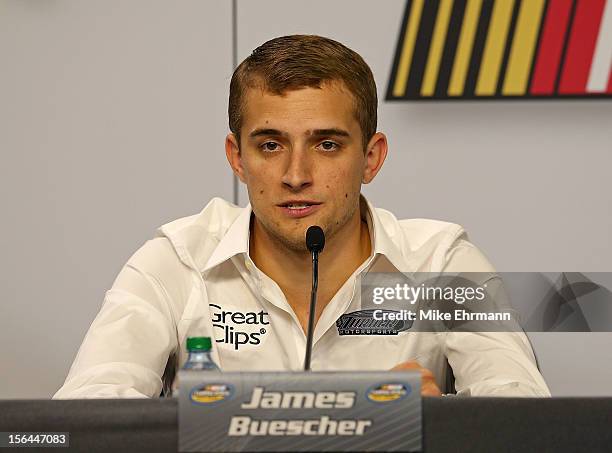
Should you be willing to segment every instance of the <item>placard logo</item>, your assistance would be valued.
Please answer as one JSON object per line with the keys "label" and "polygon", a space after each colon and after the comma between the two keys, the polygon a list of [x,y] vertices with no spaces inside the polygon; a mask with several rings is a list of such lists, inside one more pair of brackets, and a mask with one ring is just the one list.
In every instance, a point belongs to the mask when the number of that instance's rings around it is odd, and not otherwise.
{"label": "placard logo", "polygon": [[371,387],[366,394],[368,400],[378,403],[382,403],[398,401],[409,395],[411,392],[411,388],[409,384],[399,383],[387,383]]}
{"label": "placard logo", "polygon": [[232,397],[234,390],[232,384],[206,384],[202,386],[198,386],[191,390],[190,395],[190,399],[193,403],[207,405],[217,403]]}
{"label": "placard logo", "polygon": [[270,324],[269,319],[269,314],[262,310],[258,312],[245,312],[224,310],[221,306],[214,304],[208,304],[211,308],[213,325],[217,333],[215,341],[219,343],[232,344],[235,350],[239,350],[240,346],[247,345],[260,345],[263,336],[268,332],[266,326]]}

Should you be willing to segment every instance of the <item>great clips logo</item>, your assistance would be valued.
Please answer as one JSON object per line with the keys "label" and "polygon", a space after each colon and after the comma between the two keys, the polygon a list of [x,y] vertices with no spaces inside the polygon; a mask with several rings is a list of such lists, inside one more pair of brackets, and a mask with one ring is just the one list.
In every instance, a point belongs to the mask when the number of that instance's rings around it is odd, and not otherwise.
{"label": "great clips logo", "polygon": [[270,323],[268,314],[262,310],[258,312],[248,312],[230,311],[224,310],[221,306],[214,304],[208,304],[211,308],[213,326],[216,332],[215,338],[217,343],[232,344],[235,350],[239,350],[241,345],[260,345],[263,336],[267,333],[267,327]]}

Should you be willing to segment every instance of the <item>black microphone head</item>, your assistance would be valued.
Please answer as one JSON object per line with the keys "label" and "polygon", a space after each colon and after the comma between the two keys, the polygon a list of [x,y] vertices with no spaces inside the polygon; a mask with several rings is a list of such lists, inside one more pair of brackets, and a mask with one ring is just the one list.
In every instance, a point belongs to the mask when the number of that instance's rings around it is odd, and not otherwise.
{"label": "black microphone head", "polygon": [[321,227],[314,225],[308,228],[306,234],[306,243],[307,247],[310,252],[319,252],[323,250],[325,243],[325,236],[323,231]]}

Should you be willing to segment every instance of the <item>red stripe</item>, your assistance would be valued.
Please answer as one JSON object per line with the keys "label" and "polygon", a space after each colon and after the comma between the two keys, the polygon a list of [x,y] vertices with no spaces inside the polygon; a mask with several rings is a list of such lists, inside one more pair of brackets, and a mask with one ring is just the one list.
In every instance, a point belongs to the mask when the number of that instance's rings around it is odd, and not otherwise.
{"label": "red stripe", "polygon": [[586,91],[586,87],[602,16],[606,1],[604,0],[578,0],[577,6],[572,28],[562,75],[559,88],[559,94],[584,94]]}
{"label": "red stripe", "polygon": [[609,75],[607,90],[606,92],[612,94],[612,68]]}
{"label": "red stripe", "polygon": [[564,42],[570,12],[572,4],[572,0],[550,0],[547,8],[544,25],[530,89],[530,94],[541,95],[549,95],[553,94]]}

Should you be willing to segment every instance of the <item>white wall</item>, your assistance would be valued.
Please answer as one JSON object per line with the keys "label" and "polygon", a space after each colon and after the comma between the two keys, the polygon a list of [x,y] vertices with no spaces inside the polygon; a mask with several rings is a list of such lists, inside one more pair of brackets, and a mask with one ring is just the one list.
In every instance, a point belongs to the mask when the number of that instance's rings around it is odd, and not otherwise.
{"label": "white wall", "polygon": [[0,274],[2,285],[0,344],[0,398],[49,397],[61,386],[83,336],[102,303],[103,295],[128,257],[165,222],[199,211],[212,196],[232,197],[232,177],[225,160],[222,143],[227,129],[226,96],[232,70],[230,2],[134,0],[124,2],[63,0],[47,1],[2,0],[0,7],[0,167],[0,192],[2,211]]}
{"label": "white wall", "polygon": [[[117,272],[129,256],[166,221],[199,211],[213,195],[232,199],[232,178],[222,149],[227,127],[227,90],[232,68],[231,2],[138,0],[123,2],[62,0],[48,1],[0,0],[0,128],[2,224],[0,270],[3,291],[0,333],[0,398],[48,397],[61,385],[78,347]],[[321,34],[339,40],[360,53],[371,66],[380,89],[379,129],[388,134],[392,151],[380,176],[364,191],[371,200],[403,217],[433,217],[462,223],[501,271],[553,270],[612,271],[612,183],[607,179],[612,163],[612,103],[608,100],[588,102],[384,103],[384,96],[405,0],[369,1],[342,0],[328,1],[239,0],[237,12],[238,60],[267,39],[289,33]],[[612,395],[612,353],[609,349],[610,334],[531,334],[546,379],[556,395]],[[247,201],[242,189],[240,203]]]}

